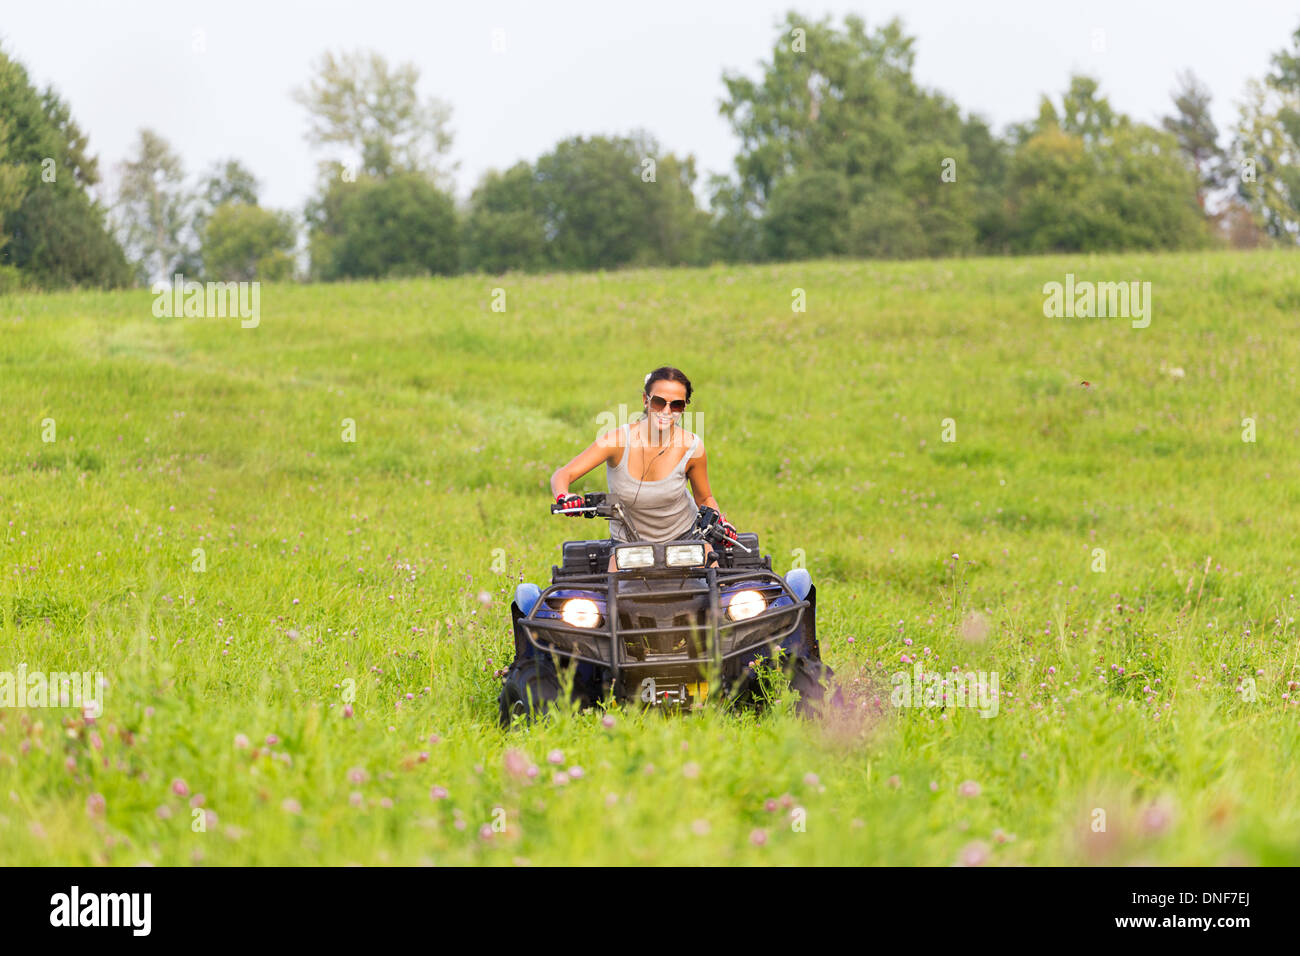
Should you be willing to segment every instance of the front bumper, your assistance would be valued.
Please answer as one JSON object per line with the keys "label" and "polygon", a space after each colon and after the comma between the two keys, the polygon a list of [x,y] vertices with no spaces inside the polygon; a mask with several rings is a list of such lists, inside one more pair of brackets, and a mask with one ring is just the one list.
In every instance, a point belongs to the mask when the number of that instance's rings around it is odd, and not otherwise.
{"label": "front bumper", "polygon": [[[728,662],[762,655],[768,645],[780,645],[803,628],[810,601],[797,599],[783,577],[765,568],[713,568],[654,568],[566,576],[543,591],[528,615],[519,617],[517,627],[535,650],[589,664],[606,671],[608,680],[626,693],[647,678],[691,680],[734,669]],[[563,601],[582,596],[595,602],[602,616],[596,628],[583,628],[568,624],[559,617]],[[725,602],[738,591],[753,589],[765,595],[766,610],[741,622],[728,619]]]}

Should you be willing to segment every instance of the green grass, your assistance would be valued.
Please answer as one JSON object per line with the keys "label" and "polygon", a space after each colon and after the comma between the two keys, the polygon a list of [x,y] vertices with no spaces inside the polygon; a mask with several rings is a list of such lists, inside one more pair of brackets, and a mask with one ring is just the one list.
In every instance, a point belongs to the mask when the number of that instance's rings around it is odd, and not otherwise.
{"label": "green grass", "polygon": [[[0,298],[0,670],[103,672],[105,713],[89,727],[71,709],[0,709],[0,843],[9,864],[684,863],[1300,863],[1296,608],[1300,546],[1300,267],[1295,254],[1264,253],[847,263],[262,288],[260,327],[220,318],[154,319],[148,291]],[[546,583],[561,540],[604,529],[548,515],[547,478],[625,404],[637,409],[643,374],[666,362],[692,375],[715,496],[739,528],[756,531],[779,571],[801,554],[817,583],[822,651],[843,681],[849,708],[823,724],[799,721],[786,697],[763,717],[704,711],[676,718],[618,709],[612,729],[591,711],[504,733],[496,727],[497,670],[509,661],[508,601],[519,579]],[[999,713],[892,707],[890,679],[908,655],[937,668],[998,672]],[[1153,321],[1044,318],[1042,286],[1069,273],[1098,281],[1151,281]],[[509,776],[503,756],[512,747],[542,769],[536,778]],[[177,779],[213,813],[201,833]],[[963,622],[978,612],[990,625],[983,642],[963,637]],[[792,289],[807,291],[807,314],[791,314]],[[577,764],[586,772],[564,785],[552,773]],[[507,289],[507,312],[490,310],[496,286]],[[480,835],[502,807],[505,832]],[[1242,441],[1244,417],[1256,420],[1257,442]],[[599,470],[577,489],[604,490]]]}

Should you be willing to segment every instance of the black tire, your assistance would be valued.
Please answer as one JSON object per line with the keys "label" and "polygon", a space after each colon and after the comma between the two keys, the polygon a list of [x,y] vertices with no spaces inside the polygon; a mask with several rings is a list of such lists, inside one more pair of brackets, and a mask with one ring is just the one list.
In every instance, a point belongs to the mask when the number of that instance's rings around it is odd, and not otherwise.
{"label": "black tire", "polygon": [[[810,718],[818,716],[823,709],[834,673],[831,667],[817,658],[803,654],[785,660],[784,671],[790,688],[800,694],[795,710],[800,717]],[[728,696],[729,704],[733,707],[748,707],[761,712],[766,708],[768,702],[760,690],[758,680],[754,672],[746,668],[733,679]],[[841,692],[836,687],[831,694],[831,702],[838,705],[843,700]]]}
{"label": "black tire", "polygon": [[[794,659],[790,673],[790,685],[792,689],[799,692],[800,698],[795,710],[803,717],[814,717],[820,715],[826,702],[827,690],[832,687],[831,682],[834,676],[833,670],[819,659],[807,656],[800,656]],[[831,692],[831,704],[838,705],[843,703],[842,694],[838,688],[833,688]]]}
{"label": "black tire", "polygon": [[509,728],[515,715],[521,715],[530,720],[541,714],[560,697],[563,691],[552,661],[546,658],[535,657],[520,661],[516,660],[508,670],[499,698],[500,722],[504,730]]}

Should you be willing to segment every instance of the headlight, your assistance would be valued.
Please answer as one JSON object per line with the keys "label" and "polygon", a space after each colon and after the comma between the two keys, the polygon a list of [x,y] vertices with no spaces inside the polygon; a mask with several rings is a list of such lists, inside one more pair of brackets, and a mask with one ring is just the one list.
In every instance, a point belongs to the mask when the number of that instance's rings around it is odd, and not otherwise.
{"label": "headlight", "polygon": [[734,621],[746,620],[760,614],[766,609],[767,603],[764,597],[757,590],[743,590],[732,596],[727,608],[727,614]]}
{"label": "headlight", "polygon": [[586,598],[573,598],[564,603],[561,614],[562,620],[569,625],[582,628],[593,628],[597,625],[600,615],[596,603]]}
{"label": "headlight", "polygon": [[704,560],[704,545],[672,545],[666,547],[665,558],[667,566],[692,566],[702,564]]}
{"label": "headlight", "polygon": [[650,546],[616,548],[616,567],[621,570],[649,567],[654,565],[654,549]]}

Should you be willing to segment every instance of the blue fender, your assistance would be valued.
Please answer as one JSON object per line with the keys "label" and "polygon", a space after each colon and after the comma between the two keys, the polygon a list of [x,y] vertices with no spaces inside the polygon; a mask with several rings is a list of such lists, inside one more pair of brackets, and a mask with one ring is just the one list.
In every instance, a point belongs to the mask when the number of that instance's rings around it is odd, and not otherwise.
{"label": "blue fender", "polygon": [[541,590],[537,585],[525,582],[518,585],[515,594],[515,602],[524,616],[529,615],[541,594]]}
{"label": "blue fender", "polygon": [[812,586],[811,576],[805,568],[794,568],[786,574],[785,579],[791,590],[800,601],[804,600]]}

